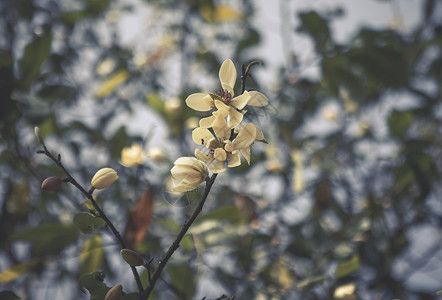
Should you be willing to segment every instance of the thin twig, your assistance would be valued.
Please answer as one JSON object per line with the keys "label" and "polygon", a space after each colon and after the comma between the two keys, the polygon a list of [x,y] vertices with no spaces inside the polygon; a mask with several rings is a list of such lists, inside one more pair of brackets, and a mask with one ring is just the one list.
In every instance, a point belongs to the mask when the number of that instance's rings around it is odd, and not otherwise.
{"label": "thin twig", "polygon": [[[128,248],[126,244],[118,231],[103,211],[99,206],[92,195],[92,191],[88,192],[78,183],[64,166],[61,161],[61,157],[58,153],[57,158],[50,152],[49,152],[47,148],[43,143],[43,151],[36,151],[40,154],[44,154],[57,164],[57,166],[63,170],[67,177],[67,181],[73,185],[84,195],[89,199],[101,218],[103,219],[114,235],[122,248]],[[139,290],[140,294],[143,292],[143,287],[138,273],[135,267],[130,266],[131,269]]]}
{"label": "thin twig", "polygon": [[207,178],[206,182],[206,186],[201,198],[191,217],[185,222],[179,233],[177,237],[168,250],[165,255],[163,259],[159,261],[158,267],[153,275],[148,287],[147,287],[145,291],[141,294],[140,299],[148,299],[148,298],[154,287],[157,280],[159,279],[162,272],[168,261],[173,254],[178,248],[182,239],[201,211],[213,184],[218,174],[213,174],[211,178]]}

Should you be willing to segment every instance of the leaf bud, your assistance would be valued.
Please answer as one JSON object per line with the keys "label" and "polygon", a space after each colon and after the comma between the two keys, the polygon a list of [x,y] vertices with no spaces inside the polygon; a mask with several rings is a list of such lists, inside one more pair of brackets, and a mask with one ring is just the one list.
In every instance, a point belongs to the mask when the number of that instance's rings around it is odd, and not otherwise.
{"label": "leaf bud", "polygon": [[60,188],[63,181],[62,179],[56,176],[52,176],[47,178],[42,182],[41,187],[41,189],[45,191],[54,191],[59,189]]}
{"label": "leaf bud", "polygon": [[91,184],[93,188],[98,189],[103,189],[109,186],[113,183],[119,178],[116,171],[111,168],[103,168],[96,172],[91,181]]}
{"label": "leaf bud", "polygon": [[36,126],[34,128],[34,132],[36,137],[38,141],[41,145],[44,145],[44,143],[41,135],[40,128]]}
{"label": "leaf bud", "polygon": [[120,284],[118,284],[110,288],[105,297],[105,300],[117,300],[121,299],[122,291],[122,285]]}
{"label": "leaf bud", "polygon": [[120,253],[123,258],[129,265],[134,266],[140,266],[144,264],[144,260],[141,255],[134,251],[129,249],[122,249],[120,252]]}

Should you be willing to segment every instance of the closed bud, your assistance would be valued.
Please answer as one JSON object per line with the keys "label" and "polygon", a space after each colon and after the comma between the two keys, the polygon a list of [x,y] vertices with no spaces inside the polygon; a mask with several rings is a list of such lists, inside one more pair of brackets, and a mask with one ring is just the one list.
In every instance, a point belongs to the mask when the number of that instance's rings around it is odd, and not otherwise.
{"label": "closed bud", "polygon": [[53,191],[58,190],[63,182],[62,179],[56,176],[52,176],[47,178],[42,182],[41,187],[41,189],[45,191]]}
{"label": "closed bud", "polygon": [[98,189],[103,189],[109,186],[113,183],[119,178],[116,171],[111,168],[103,168],[96,172],[91,181],[91,184],[93,188]]}
{"label": "closed bud", "polygon": [[156,162],[160,163],[165,161],[166,156],[165,158],[164,150],[158,147],[152,147],[149,151],[148,153],[150,158]]}
{"label": "closed bud", "polygon": [[44,144],[43,140],[41,136],[40,128],[36,126],[34,128],[34,132],[37,139],[40,144],[42,145]]}
{"label": "closed bud", "polygon": [[208,169],[205,163],[193,157],[181,157],[176,160],[173,167],[170,171],[174,180],[174,186],[173,190],[176,192],[184,192],[192,190],[196,188],[205,180],[208,175]]}
{"label": "closed bud", "polygon": [[123,258],[129,265],[134,266],[140,266],[144,264],[144,259],[136,252],[132,250],[128,249],[122,249],[120,252],[120,253]]}
{"label": "closed bud", "polygon": [[113,286],[107,293],[105,297],[105,300],[117,300],[121,299],[122,291],[122,285],[120,284],[116,284],[118,285]]}

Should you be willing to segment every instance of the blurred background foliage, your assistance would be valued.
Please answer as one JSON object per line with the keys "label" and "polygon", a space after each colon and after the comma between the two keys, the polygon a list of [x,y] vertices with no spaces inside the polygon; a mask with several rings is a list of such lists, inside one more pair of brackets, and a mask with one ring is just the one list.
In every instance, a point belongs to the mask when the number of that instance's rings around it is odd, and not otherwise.
{"label": "blurred background foliage", "polygon": [[[141,1],[103,0],[1,0],[0,5],[0,206],[0,299],[100,299],[108,288],[120,282],[126,294],[137,291],[128,266],[120,259],[118,245],[100,220],[87,213],[90,206],[76,189],[66,184],[57,192],[41,192],[40,183],[49,176],[64,176],[58,168],[46,158],[35,153],[39,148],[32,129],[39,126],[46,143],[78,181],[87,188],[94,173],[103,166],[117,169],[120,181],[97,195],[100,204],[129,244],[155,266],[198,200],[200,189],[182,196],[170,192],[169,168],[178,156],[192,155],[195,147],[189,136],[200,115],[183,105],[186,96],[195,91],[217,91],[217,72],[223,59],[232,58],[238,67],[258,58],[264,65],[254,67],[246,88],[262,91],[271,101],[267,108],[248,111],[247,118],[263,128],[269,145],[253,145],[251,166],[243,165],[219,176],[205,208],[166,269],[151,299],[215,299],[224,295],[242,299],[433,299],[442,288],[441,193],[442,149],[442,89],[442,9],[439,0],[422,1],[420,23],[406,32],[398,20],[386,29],[355,28],[353,36],[344,43],[336,41],[331,24],[346,14],[342,8],[307,11],[283,11],[300,21],[295,28],[281,19],[284,33],[306,36],[312,43],[312,53],[319,76],[307,76],[298,54],[302,50],[285,38],[285,63],[279,66],[279,74],[268,81],[268,62],[253,51],[262,44],[262,31],[251,21],[259,4],[255,1],[148,0]],[[147,272],[140,269],[144,285],[147,281]]]}

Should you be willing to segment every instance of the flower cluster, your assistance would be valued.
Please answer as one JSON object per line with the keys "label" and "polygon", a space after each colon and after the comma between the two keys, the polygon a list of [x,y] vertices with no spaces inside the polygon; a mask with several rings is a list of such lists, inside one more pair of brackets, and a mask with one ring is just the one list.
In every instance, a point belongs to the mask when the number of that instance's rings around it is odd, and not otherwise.
{"label": "flower cluster", "polygon": [[[192,133],[192,139],[197,144],[205,146],[206,151],[204,152],[198,149],[195,150],[195,157],[201,162],[206,164],[195,164],[193,160],[191,165],[187,166],[187,170],[192,169],[191,176],[195,177],[195,172],[207,176],[208,172],[217,173],[225,172],[228,167],[235,167],[241,164],[240,153],[250,165],[250,147],[253,142],[257,141],[265,141],[263,133],[259,127],[252,123],[242,124],[246,106],[264,106],[268,104],[268,99],[262,94],[256,91],[245,91],[240,95],[235,97],[234,91],[234,87],[237,77],[237,73],[233,63],[229,58],[222,63],[219,73],[221,88],[217,93],[196,93],[187,97],[186,104],[194,110],[203,112],[210,111],[211,115],[200,120],[199,127],[195,128]],[[174,190],[179,191],[187,191],[195,188],[204,180],[198,175],[198,181],[184,180],[186,169],[180,169],[179,178],[174,174],[177,174],[177,161],[173,169],[172,175],[176,181]],[[194,165],[198,165],[197,169]]]}

